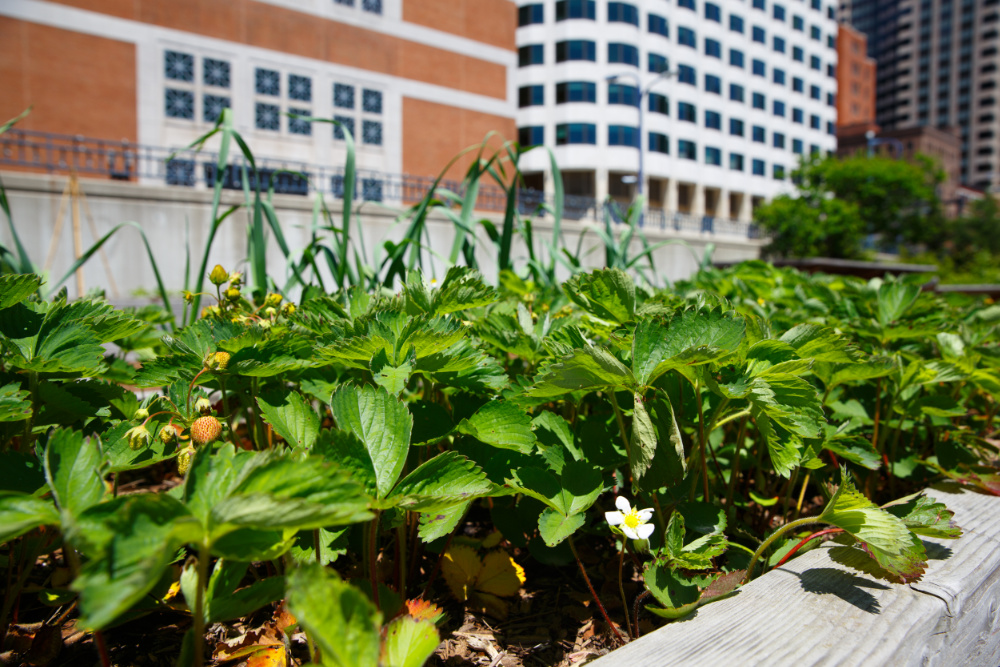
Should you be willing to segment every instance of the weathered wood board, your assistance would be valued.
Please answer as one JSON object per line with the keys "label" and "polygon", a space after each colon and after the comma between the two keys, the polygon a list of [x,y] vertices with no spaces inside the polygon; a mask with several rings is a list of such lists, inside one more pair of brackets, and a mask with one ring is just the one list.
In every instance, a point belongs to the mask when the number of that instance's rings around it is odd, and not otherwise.
{"label": "weathered wood board", "polygon": [[1000,665],[1000,497],[941,487],[927,493],[952,509],[965,534],[958,540],[924,539],[931,561],[922,580],[905,586],[888,582],[863,572],[867,557],[851,547],[826,544],[753,581],[730,598],[703,607],[687,619],[667,625],[589,664],[599,667],[662,667],[672,665],[715,667],[765,665],[769,667],[819,665],[939,665],[943,667]]}

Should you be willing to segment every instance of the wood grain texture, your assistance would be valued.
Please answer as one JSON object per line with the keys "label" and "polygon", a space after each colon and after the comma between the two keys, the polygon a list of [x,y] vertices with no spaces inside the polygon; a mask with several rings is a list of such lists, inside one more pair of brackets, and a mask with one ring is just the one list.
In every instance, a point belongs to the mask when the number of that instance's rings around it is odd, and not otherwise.
{"label": "wood grain texture", "polygon": [[995,667],[1000,659],[1000,498],[942,486],[927,493],[952,509],[965,534],[958,540],[924,539],[931,562],[921,581],[908,585],[896,584],[871,576],[867,556],[855,548],[828,543],[753,581],[732,597],[703,607],[687,619],[669,624],[590,664],[601,667],[661,667],[671,665],[716,667],[732,665],[803,666],[810,665],[979,665]]}

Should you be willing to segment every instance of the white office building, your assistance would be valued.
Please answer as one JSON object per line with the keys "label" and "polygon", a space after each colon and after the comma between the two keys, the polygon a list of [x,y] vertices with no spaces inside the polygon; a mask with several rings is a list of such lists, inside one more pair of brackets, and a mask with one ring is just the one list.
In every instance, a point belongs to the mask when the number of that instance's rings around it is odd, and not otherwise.
{"label": "white office building", "polygon": [[[750,221],[754,205],[793,188],[788,175],[804,154],[835,151],[836,35],[834,4],[831,0],[635,0],[624,2],[585,0],[519,0],[519,26],[516,36],[519,53],[517,122],[521,144],[551,147],[563,172],[566,194],[603,201],[608,197],[624,202],[632,200],[640,160],[650,217],[681,213],[695,218]],[[528,187],[552,190],[548,153],[536,149],[522,158]]]}

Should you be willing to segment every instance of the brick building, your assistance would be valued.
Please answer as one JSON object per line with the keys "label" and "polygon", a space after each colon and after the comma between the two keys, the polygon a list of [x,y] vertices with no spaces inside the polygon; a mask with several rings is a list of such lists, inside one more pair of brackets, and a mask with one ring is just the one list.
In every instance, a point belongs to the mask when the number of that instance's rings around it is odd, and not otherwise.
{"label": "brick building", "polygon": [[864,34],[845,24],[840,24],[837,34],[837,56],[838,60],[837,79],[837,137],[856,134],[864,135],[868,130],[875,129],[875,102],[876,62],[867,55],[867,40]]}
{"label": "brick building", "polygon": [[493,131],[515,139],[514,85],[516,5],[509,0],[3,0],[0,4],[0,79],[5,83],[0,102],[0,122],[34,106],[18,129],[161,147],[183,147],[212,127],[222,108],[232,108],[236,126],[257,155],[318,165],[343,165],[345,151],[342,135],[330,125],[291,118],[288,113],[338,119],[355,131],[358,168],[390,174],[435,175],[455,155]]}

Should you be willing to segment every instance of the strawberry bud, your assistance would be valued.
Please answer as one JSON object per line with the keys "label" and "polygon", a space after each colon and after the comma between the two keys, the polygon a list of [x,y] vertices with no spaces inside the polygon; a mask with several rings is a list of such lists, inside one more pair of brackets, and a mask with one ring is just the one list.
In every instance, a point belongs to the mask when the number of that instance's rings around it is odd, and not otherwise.
{"label": "strawberry bud", "polygon": [[281,303],[283,299],[282,295],[275,293],[271,293],[267,295],[265,301],[265,305],[272,307],[277,307]]}
{"label": "strawberry bud", "polygon": [[149,413],[147,409],[142,408],[138,408],[135,412],[132,419],[135,421],[145,420],[149,417]]}
{"label": "strawberry bud", "polygon": [[212,283],[217,286],[220,286],[228,281],[229,275],[227,271],[220,265],[216,265],[211,272],[209,278]]}
{"label": "strawberry bud", "polygon": [[290,302],[284,304],[282,310],[282,314],[287,317],[291,316],[296,310],[295,305]]}
{"label": "strawberry bud", "polygon": [[209,399],[204,397],[199,397],[196,403],[195,407],[198,412],[203,415],[207,415],[211,413],[212,409],[212,404]]}
{"label": "strawberry bud", "polygon": [[240,289],[233,287],[229,287],[225,292],[225,297],[229,300],[234,302],[239,300],[240,296]]}
{"label": "strawberry bud", "polygon": [[212,416],[203,416],[194,421],[190,428],[190,432],[193,442],[200,446],[208,444],[214,441],[220,436],[222,427],[218,419]]}
{"label": "strawberry bud", "polygon": [[229,281],[232,287],[239,287],[242,283],[243,276],[241,272],[232,272],[229,277]]}

